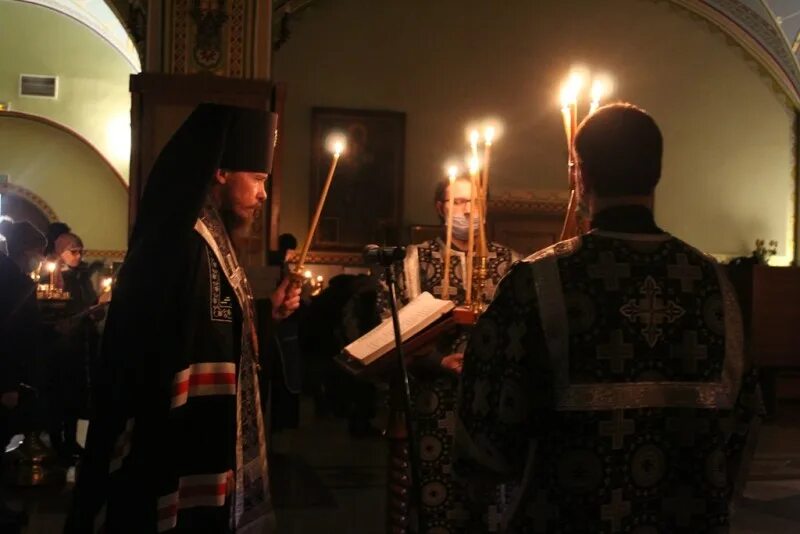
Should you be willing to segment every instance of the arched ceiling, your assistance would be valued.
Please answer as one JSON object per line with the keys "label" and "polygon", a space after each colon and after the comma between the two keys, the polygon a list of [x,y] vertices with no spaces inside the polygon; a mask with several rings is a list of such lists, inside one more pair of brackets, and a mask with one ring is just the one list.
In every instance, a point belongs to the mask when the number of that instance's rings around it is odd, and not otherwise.
{"label": "arched ceiling", "polygon": [[796,0],[767,0],[767,3],[770,7],[787,41],[791,44],[794,55],[800,59],[800,3]]}
{"label": "arched ceiling", "polygon": [[791,43],[785,32],[790,30],[790,24],[795,18],[790,16],[793,9],[798,9],[797,0],[670,0],[696,13],[725,32],[757,60],[760,64],[774,79],[795,107],[800,107],[800,68],[797,57],[792,51]]}
{"label": "arched ceiling", "polygon": [[[698,14],[724,31],[734,39],[756,59],[773,77],[796,107],[800,107],[800,11],[799,0],[669,0]],[[125,56],[137,72],[141,70],[140,56],[126,28],[137,28],[142,25],[145,6],[140,0],[21,0],[57,10],[87,25],[103,37]],[[295,4],[303,9],[316,0],[273,0],[276,16],[280,17]],[[125,20],[125,16],[133,16],[134,11],[139,20]],[[123,13],[122,21],[116,14]]]}
{"label": "arched ceiling", "polygon": [[87,26],[98,34],[122,54],[136,72],[141,72],[142,68],[140,58],[136,48],[128,33],[115,12],[108,6],[104,0],[20,0],[25,2],[49,8],[70,17]]}

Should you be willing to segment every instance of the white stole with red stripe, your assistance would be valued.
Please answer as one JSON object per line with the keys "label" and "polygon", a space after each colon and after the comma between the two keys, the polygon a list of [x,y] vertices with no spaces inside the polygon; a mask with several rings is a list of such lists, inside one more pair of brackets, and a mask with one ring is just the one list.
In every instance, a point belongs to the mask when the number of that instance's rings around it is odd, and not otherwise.
{"label": "white stole with red stripe", "polygon": [[[237,424],[235,489],[231,513],[231,523],[238,534],[271,532],[274,519],[269,491],[265,428],[262,415],[258,379],[258,350],[252,292],[244,270],[239,264],[233,247],[219,215],[214,208],[206,205],[195,225],[195,230],[205,241],[219,263],[225,276],[232,288],[242,311],[243,322],[241,346],[242,350],[237,380],[236,395],[237,399],[236,420]],[[258,434],[258,444],[244,443],[243,422],[248,417],[256,426]],[[245,508],[245,494],[252,503],[255,494],[260,494],[262,501]]]}

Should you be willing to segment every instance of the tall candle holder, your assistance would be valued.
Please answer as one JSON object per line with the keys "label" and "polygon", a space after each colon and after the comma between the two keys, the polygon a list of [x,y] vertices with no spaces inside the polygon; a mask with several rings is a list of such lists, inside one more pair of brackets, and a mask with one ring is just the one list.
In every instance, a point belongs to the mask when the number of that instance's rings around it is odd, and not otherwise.
{"label": "tall candle holder", "polygon": [[[454,311],[456,321],[463,324],[474,324],[487,305],[485,290],[489,277],[489,245],[487,231],[489,169],[491,149],[497,135],[497,125],[491,124],[484,127],[483,135],[475,128],[469,133],[470,155],[468,160],[472,191],[472,197],[470,209],[471,220],[466,265],[466,292],[465,304]],[[483,160],[479,159],[478,146],[482,139],[483,145]]]}

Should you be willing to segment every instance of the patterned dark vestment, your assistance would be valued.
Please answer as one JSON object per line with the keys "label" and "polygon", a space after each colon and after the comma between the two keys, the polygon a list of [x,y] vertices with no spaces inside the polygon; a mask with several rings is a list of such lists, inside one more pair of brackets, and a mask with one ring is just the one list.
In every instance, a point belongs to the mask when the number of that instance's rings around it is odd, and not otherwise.
{"label": "patterned dark vestment", "polygon": [[68,532],[81,533],[93,532],[150,534],[155,532],[265,534],[275,530],[267,477],[266,446],[257,379],[257,356],[251,292],[218,215],[212,208],[204,208],[189,241],[171,254],[181,263],[182,278],[170,281],[176,287],[155,289],[168,294],[159,302],[121,288],[115,293],[105,337],[106,379],[98,395],[103,404],[91,423],[85,466],[80,475],[76,505]]}
{"label": "patterned dark vestment", "polygon": [[[422,532],[438,534],[461,532],[468,528],[493,531],[492,520],[499,517],[504,495],[496,486],[466,488],[452,477],[453,442],[456,416],[456,397],[458,377],[442,370],[439,365],[442,357],[465,349],[470,329],[460,328],[456,333],[438,340],[430,355],[411,368],[413,405],[417,426],[422,472],[422,502],[424,507]],[[406,257],[397,275],[400,298],[405,304],[425,290],[441,299],[444,264],[443,252],[445,245],[439,238],[408,247]],[[489,276],[483,298],[490,301],[498,282],[519,257],[512,250],[491,242],[488,257]],[[454,249],[451,255],[449,298],[458,305],[464,304],[465,296],[464,275],[467,255]]]}
{"label": "patterned dark vestment", "polygon": [[729,282],[716,261],[666,233],[612,233],[595,230],[587,235],[554,245],[517,264],[502,281],[491,305],[481,318],[467,348],[459,402],[458,442],[466,445],[456,470],[471,477],[516,482],[522,486],[502,519],[509,532],[587,533],[591,532],[680,533],[727,532],[730,504],[753,446],[758,408],[758,391],[754,373],[743,357],[741,315]]}

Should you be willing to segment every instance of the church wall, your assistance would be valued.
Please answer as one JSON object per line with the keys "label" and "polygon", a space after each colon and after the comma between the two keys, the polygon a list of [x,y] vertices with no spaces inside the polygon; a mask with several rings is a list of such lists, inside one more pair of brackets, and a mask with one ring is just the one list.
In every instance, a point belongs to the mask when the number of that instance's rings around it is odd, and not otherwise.
{"label": "church wall", "polygon": [[656,217],[660,225],[701,249],[724,256],[749,254],[757,238],[780,241],[779,254],[790,255],[793,157],[793,115],[784,98],[754,62],[726,36],[701,19],[664,0],[566,0],[489,2],[484,0],[399,1],[341,0],[315,2],[291,28],[291,39],[274,55],[274,80],[287,82],[282,229],[304,238],[308,219],[310,119],[312,106],[394,110],[406,112],[405,224],[436,224],[430,200],[446,159],[464,153],[464,126],[471,120],[493,114],[505,120],[505,132],[493,151],[492,178],[493,196],[510,196],[566,190],[565,145],[558,100],[559,86],[574,63],[614,75],[617,87],[614,98],[635,102],[654,115],[666,137],[663,180],[657,191]]}
{"label": "church wall", "polygon": [[[108,165],[89,147],[74,136],[58,128],[29,119],[7,116],[0,113],[0,173],[9,174],[11,184],[23,187],[39,196],[55,213],[59,220],[66,221],[83,240],[86,248],[96,251],[123,251],[127,245],[127,190]],[[119,254],[102,253],[98,256],[120,258]]]}
{"label": "church wall", "polygon": [[[110,161],[121,175],[127,180],[130,155],[130,97],[128,89],[128,79],[133,69],[120,53],[96,33],[72,18],[43,7],[16,1],[0,0],[0,50],[4,51],[0,59],[0,102],[9,103],[12,110],[43,116],[66,126],[86,138]],[[55,75],[59,77],[57,99],[50,99],[19,96],[19,74]]]}

